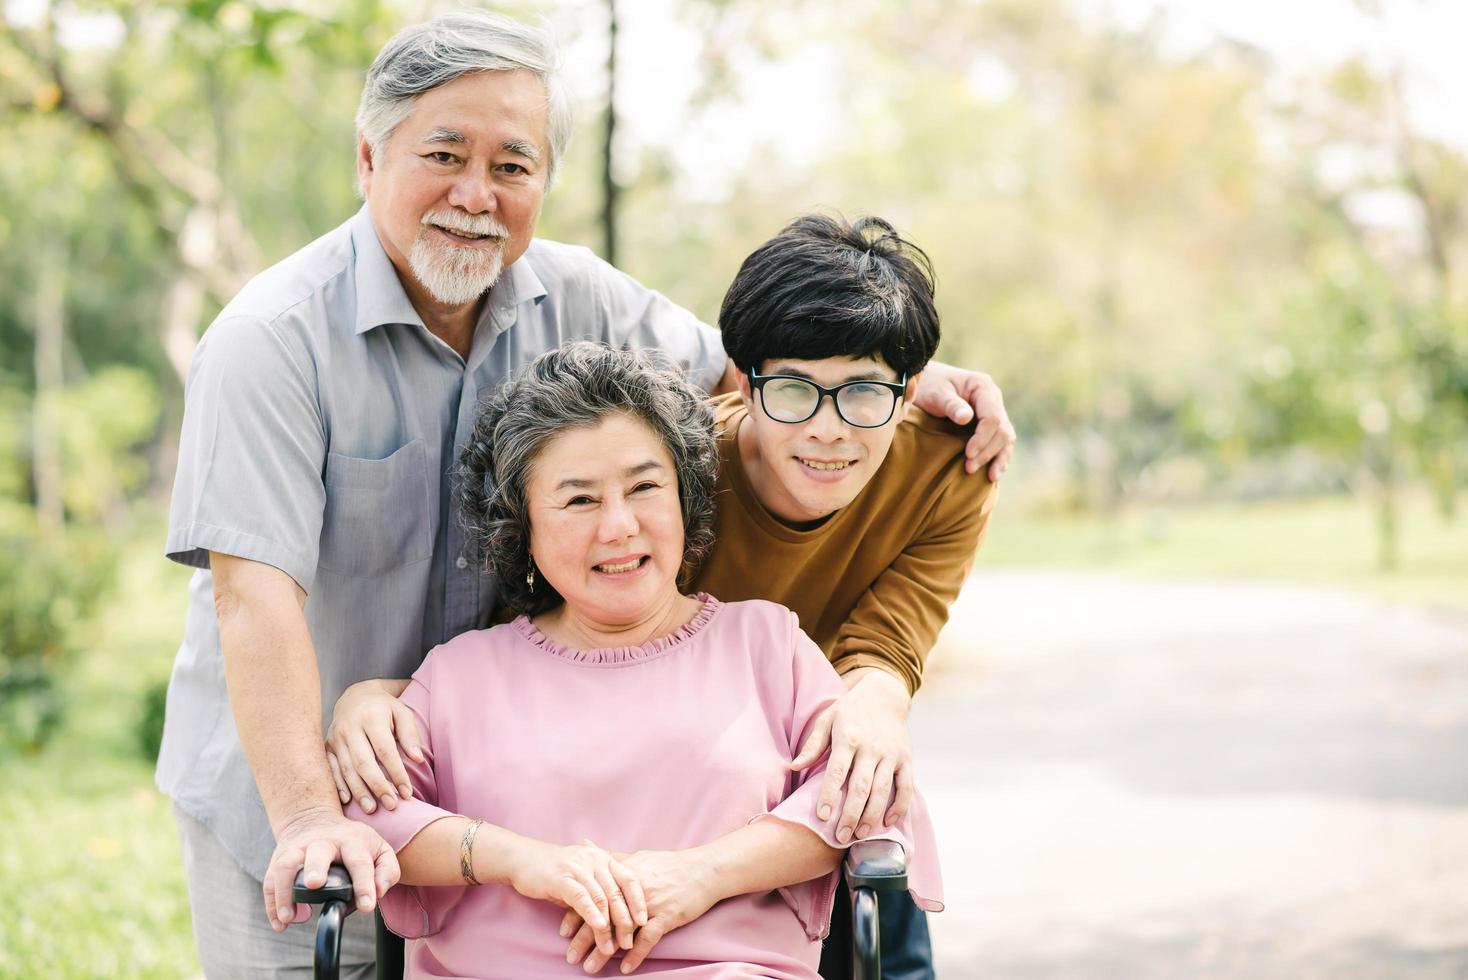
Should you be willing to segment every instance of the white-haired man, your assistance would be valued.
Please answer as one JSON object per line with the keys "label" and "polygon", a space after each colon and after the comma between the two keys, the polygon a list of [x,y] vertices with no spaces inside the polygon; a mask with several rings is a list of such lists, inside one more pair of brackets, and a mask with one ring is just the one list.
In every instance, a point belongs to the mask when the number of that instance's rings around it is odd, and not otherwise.
{"label": "white-haired man", "polygon": [[[366,204],[356,216],[250,282],[206,331],[191,369],[166,551],[170,558],[195,567],[185,636],[172,675],[157,784],[175,800],[199,954],[207,976],[266,976],[299,969],[310,960],[311,936],[285,926],[307,912],[290,901],[290,883],[301,866],[316,884],[334,859],[346,864],[364,912],[397,879],[396,857],[372,829],[343,817],[323,748],[323,711],[354,680],[409,675],[428,649],[493,617],[497,588],[472,558],[450,510],[451,466],[473,423],[477,398],[549,348],[574,338],[663,348],[709,391],[734,386],[718,336],[691,314],[580,249],[533,238],[541,205],[570,138],[571,117],[547,34],[506,18],[463,10],[402,31],[382,49],[368,74],[358,115],[357,177]],[[981,374],[932,368],[918,401],[932,412],[981,421],[969,450],[973,465],[1006,466],[1013,437],[996,389]],[[372,956],[369,918],[349,920],[342,961],[349,974],[366,975]],[[262,887],[269,921],[258,915]]]}

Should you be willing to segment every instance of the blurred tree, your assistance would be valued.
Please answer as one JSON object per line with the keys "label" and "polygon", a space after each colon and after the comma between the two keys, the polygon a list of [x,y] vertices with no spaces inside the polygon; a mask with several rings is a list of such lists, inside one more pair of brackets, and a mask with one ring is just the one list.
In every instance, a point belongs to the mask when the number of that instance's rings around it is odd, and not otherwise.
{"label": "blurred tree", "polygon": [[125,529],[130,499],[151,472],[172,474],[168,459],[150,467],[144,447],[159,436],[160,391],[173,415],[161,430],[175,433],[181,383],[199,330],[250,273],[351,213],[352,114],[362,66],[390,27],[378,3],[344,2],[309,15],[276,4],[179,0],[0,6],[0,131],[9,152],[0,159],[0,452],[0,740],[35,746],[53,729],[62,709],[55,676],[74,642],[75,627],[107,591],[113,539]]}
{"label": "blurred tree", "polygon": [[67,514],[87,524],[99,524],[116,536],[126,528],[126,500],[145,483],[148,462],[139,450],[153,434],[159,417],[159,401],[155,381],[138,368],[112,365],[98,371],[83,380],[40,394],[36,401],[36,412],[44,410],[53,418],[62,480],[61,492]]}
{"label": "blurred tree", "polygon": [[1400,491],[1407,480],[1424,474],[1436,489],[1443,517],[1451,517],[1468,447],[1468,407],[1461,365],[1468,359],[1468,337],[1458,265],[1468,243],[1468,162],[1460,153],[1413,133],[1402,105],[1400,75],[1379,73],[1357,58],[1340,65],[1304,91],[1287,115],[1296,165],[1287,170],[1299,260],[1306,277],[1279,334],[1288,366],[1257,377],[1250,396],[1275,409],[1276,417],[1256,420],[1261,444],[1307,443],[1358,465],[1360,491],[1374,501],[1378,532],[1378,564],[1389,569],[1399,562]]}
{"label": "blurred tree", "polygon": [[[1223,44],[1199,57],[1180,59],[1162,51],[1155,28],[1132,31],[1086,25],[1061,2],[997,2],[964,6],[924,0],[908,4],[867,3],[832,14],[844,97],[838,143],[800,191],[851,210],[874,210],[893,218],[933,255],[939,272],[947,357],[983,367],[1007,383],[1012,412],[1025,433],[1054,436],[1070,448],[1074,503],[1110,509],[1134,494],[1144,473],[1167,456],[1201,450],[1209,440],[1194,426],[1196,404],[1224,405],[1233,393],[1217,368],[1240,334],[1258,335],[1290,240],[1272,210],[1283,191],[1272,183],[1255,127],[1267,67],[1249,52]],[[756,179],[759,194],[769,195],[764,173]]]}
{"label": "blurred tree", "polygon": [[[1324,474],[1356,469],[1359,483],[1433,481],[1446,513],[1464,476],[1468,166],[1462,154],[1403,125],[1398,80],[1348,65],[1279,110],[1280,70],[1259,52],[1225,41],[1182,55],[1165,43],[1162,21],[1123,28],[1066,0],[872,0],[791,6],[768,0],[680,0],[670,8],[698,55],[671,145],[640,145],[630,106],[607,114],[607,92],[593,69],[579,108],[598,138],[575,140],[560,183],[547,200],[542,234],[615,252],[619,265],[711,320],[741,258],[796,214],[818,206],[887,216],[935,258],[945,329],[942,357],[991,370],[1004,385],[1031,459],[1071,473],[1057,499],[1108,509],[1144,494],[1179,492],[1163,475],[1176,460],[1200,460],[1187,493],[1230,493],[1241,470],[1268,471],[1271,454],[1306,445]],[[342,220],[355,205],[351,183],[352,115],[363,66],[395,26],[450,4],[328,1],[310,9],[268,0],[72,0],[19,23],[14,4],[0,34],[0,131],[26,152],[0,156],[0,385],[70,390],[114,363],[136,366],[154,379],[163,434],[176,431],[180,372],[197,332],[242,278]],[[619,68],[607,39],[612,0],[567,0],[554,8],[570,57]],[[684,143],[714,129],[738,132],[730,182],[688,172]],[[96,521],[109,506],[83,503],[39,456],[20,468],[27,495]],[[1314,345],[1378,337],[1350,363],[1324,365]],[[1363,407],[1379,402],[1392,412],[1388,435],[1365,438]],[[1327,370],[1353,375],[1349,405],[1309,378]],[[780,89],[780,119],[748,108],[770,86]],[[52,398],[22,418],[55,434]],[[618,6],[618,33],[630,42],[640,8]],[[1372,218],[1385,202],[1407,218],[1388,228]],[[66,257],[60,277],[47,272],[47,242]],[[62,444],[55,435],[18,440],[22,451]],[[164,439],[155,438],[163,480],[171,471]],[[63,330],[36,331],[48,308]]]}
{"label": "blurred tree", "polygon": [[[264,264],[259,224],[311,201],[322,189],[350,182],[349,166],[323,181],[312,157],[313,183],[297,201],[279,200],[279,177],[301,173],[305,161],[280,173],[272,167],[254,171],[238,110],[249,105],[251,123],[300,139],[293,152],[301,155],[319,127],[311,99],[333,75],[342,75],[348,64],[359,71],[388,25],[379,2],[344,2],[309,14],[275,4],[220,0],[161,0],[151,3],[42,4],[35,24],[24,27],[5,17],[0,42],[18,67],[6,73],[1,90],[12,112],[68,119],[73,130],[94,140],[111,161],[111,194],[120,191],[137,203],[165,265],[154,274],[163,284],[162,308],[155,334],[178,380],[184,376],[199,329],[210,313]],[[61,29],[82,24],[110,40],[74,52],[60,42]],[[349,109],[326,129],[338,138],[337,157],[349,160],[351,113]],[[249,207],[253,221],[246,221],[244,204],[257,205],[263,194],[277,198],[270,207]],[[269,102],[259,106],[254,100],[267,91]]]}
{"label": "blurred tree", "polygon": [[37,526],[31,510],[0,499],[0,755],[15,749],[36,750],[53,734],[65,711],[57,679],[59,670],[73,652],[76,630],[106,593],[113,573],[111,549],[100,536],[61,533]]}
{"label": "blurred tree", "polygon": [[607,30],[606,91],[601,174],[602,178],[602,256],[614,266],[618,261],[618,201],[620,188],[615,170],[615,152],[617,120],[616,92],[617,88],[618,20],[616,0],[605,0],[608,25]]}

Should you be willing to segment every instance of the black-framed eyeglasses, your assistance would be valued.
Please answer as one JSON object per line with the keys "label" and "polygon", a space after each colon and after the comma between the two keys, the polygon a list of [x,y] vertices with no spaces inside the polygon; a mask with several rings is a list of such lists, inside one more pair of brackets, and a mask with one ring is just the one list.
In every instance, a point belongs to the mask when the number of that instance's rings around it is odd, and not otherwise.
{"label": "black-framed eyeglasses", "polygon": [[803,423],[816,415],[823,399],[830,395],[841,419],[852,426],[864,428],[882,427],[892,418],[897,404],[906,389],[906,375],[897,382],[875,380],[852,380],[829,388],[804,378],[781,375],[758,375],[751,369],[747,373],[753,389],[761,394],[760,402],[766,415],[774,421],[791,424]]}

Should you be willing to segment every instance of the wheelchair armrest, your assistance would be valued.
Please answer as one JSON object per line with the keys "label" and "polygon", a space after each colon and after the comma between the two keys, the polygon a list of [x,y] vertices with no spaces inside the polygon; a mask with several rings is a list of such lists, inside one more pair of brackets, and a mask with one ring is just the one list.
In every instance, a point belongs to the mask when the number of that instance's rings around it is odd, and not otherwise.
{"label": "wheelchair armrest", "polygon": [[329,869],[325,883],[317,888],[307,888],[304,884],[305,869],[298,871],[293,888],[293,901],[298,903],[313,904],[321,904],[331,901],[343,901],[351,908],[355,908],[355,898],[351,880],[346,868],[340,864],[333,864]]}
{"label": "wheelchair armrest", "polygon": [[856,842],[847,850],[844,867],[845,876],[849,889],[869,888],[875,891],[902,891],[907,889],[907,865],[905,853],[901,845],[893,841],[872,840]]}

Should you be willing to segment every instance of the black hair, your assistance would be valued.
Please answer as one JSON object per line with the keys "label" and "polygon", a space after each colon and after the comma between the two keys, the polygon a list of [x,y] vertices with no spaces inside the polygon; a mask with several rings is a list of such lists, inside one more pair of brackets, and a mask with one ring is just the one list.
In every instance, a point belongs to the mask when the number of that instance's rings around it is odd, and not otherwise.
{"label": "black hair", "polygon": [[849,223],[842,217],[812,214],[797,219],[757,249],[743,263],[723,301],[718,320],[726,353],[741,371],[755,369],[772,358],[815,359],[878,356],[899,374],[916,375],[933,357],[939,342],[939,319],[934,300],[935,282],[929,258],[921,249],[901,237],[887,221],[868,216]]}

